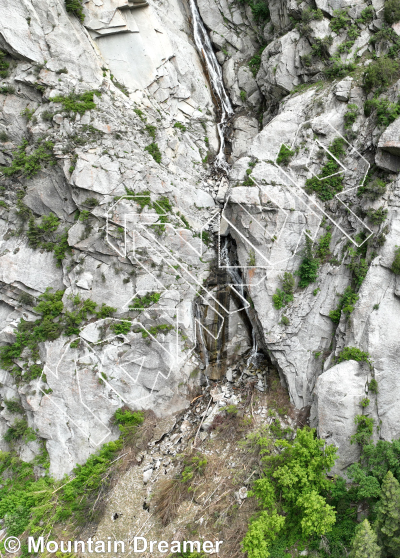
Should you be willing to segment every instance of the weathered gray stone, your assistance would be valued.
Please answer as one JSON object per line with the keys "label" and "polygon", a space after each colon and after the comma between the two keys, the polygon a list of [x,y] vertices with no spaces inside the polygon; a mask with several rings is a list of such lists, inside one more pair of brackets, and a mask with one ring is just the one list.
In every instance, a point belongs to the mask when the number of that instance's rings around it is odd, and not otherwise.
{"label": "weathered gray stone", "polygon": [[324,372],[317,380],[314,392],[315,397],[313,414],[317,420],[318,435],[338,448],[338,458],[330,474],[345,474],[346,468],[359,458],[360,451],[357,444],[350,444],[351,436],[356,433],[356,426],[354,420],[355,415],[362,414],[361,400],[366,396],[366,387],[368,374],[363,366],[354,361],[345,361]]}

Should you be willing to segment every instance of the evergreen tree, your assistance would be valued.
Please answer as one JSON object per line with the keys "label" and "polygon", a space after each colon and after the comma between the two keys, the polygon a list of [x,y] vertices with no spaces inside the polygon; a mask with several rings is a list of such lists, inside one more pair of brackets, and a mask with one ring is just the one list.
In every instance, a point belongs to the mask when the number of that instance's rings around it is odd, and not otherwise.
{"label": "evergreen tree", "polygon": [[367,519],[365,519],[357,528],[352,545],[351,558],[381,558],[381,548],[377,544],[377,536],[371,527]]}
{"label": "evergreen tree", "polygon": [[384,557],[391,558],[400,558],[400,485],[390,470],[383,479],[380,501],[378,507],[378,512],[376,525],[378,534],[378,540],[382,547]]}

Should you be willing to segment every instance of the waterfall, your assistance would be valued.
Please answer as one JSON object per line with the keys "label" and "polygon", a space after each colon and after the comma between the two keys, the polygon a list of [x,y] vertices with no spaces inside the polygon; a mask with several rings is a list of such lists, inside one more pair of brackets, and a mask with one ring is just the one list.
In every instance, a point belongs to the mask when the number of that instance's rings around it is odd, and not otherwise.
{"label": "waterfall", "polygon": [[[233,284],[242,297],[245,298],[244,293],[243,280],[237,269],[232,266],[229,257],[228,240],[225,236],[220,252],[220,260],[233,282]],[[252,349],[250,354],[246,362],[247,369],[257,358],[258,350],[257,342],[256,331],[254,327],[252,327]],[[252,322],[249,310],[247,306],[245,306],[244,309],[248,318],[250,323],[252,324]]]}
{"label": "waterfall", "polygon": [[224,87],[221,68],[217,60],[211,44],[211,42],[201,18],[196,5],[195,0],[189,0],[191,11],[192,13],[194,38],[196,46],[203,58],[205,62],[214,92],[219,101],[221,112],[221,119],[217,126],[220,140],[220,149],[215,161],[215,165],[227,171],[229,166],[226,161],[224,152],[225,142],[225,132],[227,121],[233,114],[233,110],[228,96]]}
{"label": "waterfall", "polygon": [[[197,321],[200,341],[202,353],[204,354],[205,366],[205,372],[207,371],[209,364],[209,360],[208,349],[207,349],[204,337],[203,330],[201,323],[202,314],[198,304],[196,302],[195,305],[195,317]],[[208,379],[206,373],[205,375],[207,379],[207,386],[208,384]]]}

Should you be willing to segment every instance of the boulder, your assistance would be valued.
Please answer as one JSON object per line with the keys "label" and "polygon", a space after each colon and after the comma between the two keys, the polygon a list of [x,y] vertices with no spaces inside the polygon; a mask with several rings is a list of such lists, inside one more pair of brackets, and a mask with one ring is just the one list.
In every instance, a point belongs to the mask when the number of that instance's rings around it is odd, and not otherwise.
{"label": "boulder", "polygon": [[314,391],[314,398],[312,416],[316,416],[318,427],[318,435],[323,438],[330,444],[334,444],[338,449],[339,458],[330,474],[343,474],[348,466],[358,460],[360,451],[358,445],[350,443],[351,437],[356,433],[355,416],[363,412],[359,402],[365,397],[368,374],[366,367],[355,361],[345,361],[333,367],[318,377]]}
{"label": "boulder", "polygon": [[338,83],[337,83],[334,89],[334,91],[336,98],[340,101],[346,102],[349,100],[351,87],[352,86],[353,78],[349,77],[347,77]]}
{"label": "boulder", "polygon": [[378,149],[375,160],[379,167],[392,172],[400,172],[400,117],[388,126],[381,136],[378,143]]}

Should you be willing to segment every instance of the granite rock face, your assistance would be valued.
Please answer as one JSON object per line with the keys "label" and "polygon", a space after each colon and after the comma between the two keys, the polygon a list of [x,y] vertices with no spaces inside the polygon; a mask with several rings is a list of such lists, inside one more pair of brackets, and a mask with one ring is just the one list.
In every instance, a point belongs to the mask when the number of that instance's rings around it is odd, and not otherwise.
{"label": "granite rock face", "polygon": [[[0,89],[0,166],[11,166],[18,148],[28,157],[51,141],[51,157],[33,173],[1,174],[0,233],[0,343],[6,346],[16,341],[15,329],[21,319],[32,323],[40,317],[35,308],[46,289],[61,290],[64,316],[90,298],[99,312],[86,317],[72,336],[61,335],[39,343],[39,356],[25,351],[4,371],[0,389],[2,401],[19,401],[39,440],[16,444],[21,457],[31,461],[41,450],[40,439],[45,440],[53,474],[60,478],[104,443],[119,436],[112,419],[116,408],[152,409],[162,418],[186,407],[192,389],[205,381],[209,360],[225,362],[221,373],[248,359],[256,347],[269,356],[297,408],[312,407],[311,422],[322,437],[338,446],[340,457],[335,470],[343,473],[358,456],[357,446],[349,443],[355,431],[354,417],[364,412],[359,403],[367,394],[373,401],[370,412],[379,428],[373,435],[389,440],[400,436],[397,377],[400,279],[390,270],[399,241],[400,203],[398,118],[385,129],[378,126],[374,112],[367,118],[362,110],[368,94],[350,77],[324,79],[328,61],[346,39],[345,31],[333,34],[328,16],[345,7],[355,23],[366,4],[350,5],[343,0],[316,2],[320,12],[304,31],[304,3],[270,1],[270,22],[256,16],[248,5],[217,0],[198,0],[198,8],[210,36],[235,113],[226,126],[228,173],[222,173],[210,165],[219,148],[219,110],[200,56],[194,45],[189,9],[179,2],[141,2],[139,7],[127,0],[85,1],[83,24],[66,12],[63,2],[1,0],[0,47],[10,64]],[[321,199],[306,180],[317,176],[336,142],[342,145],[340,160],[341,191]],[[348,54],[364,65],[373,31],[382,27],[381,2],[373,2],[376,13],[370,25],[359,23],[359,33],[349,53],[340,53],[344,65]],[[306,253],[308,237],[319,266],[316,279],[302,288],[297,274]],[[373,162],[385,172],[386,189],[367,195],[366,175]],[[273,297],[282,287],[283,273],[294,273],[293,301],[279,307]],[[368,352],[372,367],[351,361],[334,364],[345,346]],[[227,272],[220,260],[223,239],[235,247],[233,271]],[[351,311],[333,314],[349,286],[356,294]],[[1,436],[19,419],[3,404],[0,416]],[[77,101],[90,92],[91,106],[74,110],[64,100]],[[40,227],[48,217],[58,219],[56,230],[44,233]],[[251,309],[237,308],[241,291],[251,300]],[[55,259],[54,245],[60,245],[64,238],[65,258]],[[373,377],[379,384],[377,395],[368,394],[368,383]],[[398,83],[388,89],[388,100],[396,101]],[[41,371],[32,379],[23,376],[33,366]],[[100,313],[103,304],[115,308],[108,317]],[[358,107],[350,117],[348,103]],[[9,449],[2,437],[0,448]]]}

